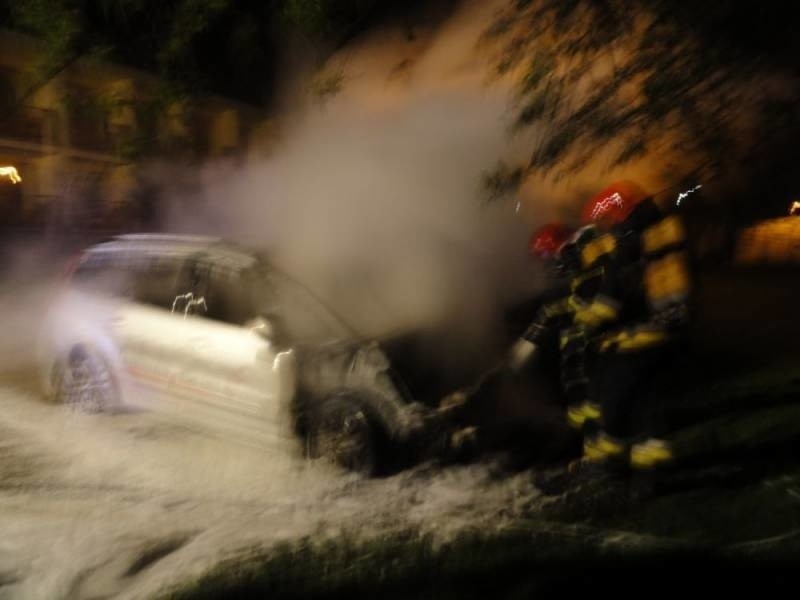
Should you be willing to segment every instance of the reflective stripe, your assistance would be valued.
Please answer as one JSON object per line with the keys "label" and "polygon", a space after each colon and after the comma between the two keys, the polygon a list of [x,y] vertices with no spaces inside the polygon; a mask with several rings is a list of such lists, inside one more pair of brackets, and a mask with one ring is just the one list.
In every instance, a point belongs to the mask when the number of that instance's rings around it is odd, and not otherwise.
{"label": "reflective stripe", "polygon": [[594,445],[588,441],[584,444],[583,455],[584,459],[589,462],[599,462],[603,461],[607,457]]}
{"label": "reflective stripe", "polygon": [[609,458],[621,455],[626,450],[624,445],[607,434],[601,433],[592,438],[587,438],[584,443],[583,453],[586,460],[592,462],[601,462]]}
{"label": "reflective stripe", "polygon": [[572,312],[572,308],[568,297],[560,300],[547,304],[542,307],[542,313],[547,319],[551,319]]}
{"label": "reflective stripe", "polygon": [[614,238],[611,234],[605,234],[588,243],[581,251],[581,260],[583,268],[591,268],[601,257],[614,251],[616,247],[616,242]]}
{"label": "reflective stripe", "polygon": [[662,305],[666,299],[683,299],[688,297],[690,289],[690,278],[684,253],[671,253],[658,260],[653,261],[647,264],[644,275],[645,288],[648,299],[652,305]]}
{"label": "reflective stripe", "polygon": [[575,275],[571,282],[571,289],[574,294],[582,284],[588,281],[597,278],[601,278],[605,270],[601,267],[597,267],[585,272]]}
{"label": "reflective stripe", "polygon": [[583,342],[585,339],[585,333],[583,329],[579,327],[569,327],[571,328],[564,329],[559,337],[559,348],[563,350],[570,342],[577,341]]}
{"label": "reflective stripe", "polygon": [[608,455],[614,455],[622,453],[624,449],[624,445],[612,439],[608,436],[601,434],[597,441],[597,447],[604,453]]}
{"label": "reflective stripe", "polygon": [[587,421],[594,420],[599,420],[601,416],[601,412],[598,405],[587,402],[578,406],[569,407],[567,413],[567,419],[570,426],[576,429],[581,429]]}
{"label": "reflective stripe", "polygon": [[572,428],[577,429],[581,429],[585,421],[582,417],[581,407],[575,408],[569,408],[567,412],[567,419],[568,423]]}
{"label": "reflective stripe", "polygon": [[587,302],[582,299],[576,295],[572,295],[569,300],[570,306],[573,313],[577,314],[580,310],[585,310],[588,306]]}
{"label": "reflective stripe", "polygon": [[640,349],[656,345],[662,343],[669,338],[663,331],[650,329],[640,329],[638,330],[625,330],[612,335],[603,340],[600,345],[600,352],[617,351],[622,352]]}
{"label": "reflective stripe", "polygon": [[645,230],[642,235],[643,247],[645,253],[653,253],[672,245],[681,244],[685,241],[686,237],[685,229],[680,218],[673,215],[662,220]]}
{"label": "reflective stripe", "polygon": [[673,460],[673,454],[669,445],[662,440],[650,439],[643,443],[634,445],[631,450],[630,463],[633,468],[650,468]]}
{"label": "reflective stripe", "polygon": [[568,298],[561,299],[541,306],[538,311],[534,320],[523,335],[523,338],[536,344],[540,336],[545,335],[552,330],[558,319],[565,318],[573,314],[574,310],[571,305]]}
{"label": "reflective stripe", "polygon": [[616,319],[619,313],[617,307],[609,300],[603,297],[599,297],[586,307],[576,312],[575,317],[575,322],[591,327],[596,327],[606,322]]}

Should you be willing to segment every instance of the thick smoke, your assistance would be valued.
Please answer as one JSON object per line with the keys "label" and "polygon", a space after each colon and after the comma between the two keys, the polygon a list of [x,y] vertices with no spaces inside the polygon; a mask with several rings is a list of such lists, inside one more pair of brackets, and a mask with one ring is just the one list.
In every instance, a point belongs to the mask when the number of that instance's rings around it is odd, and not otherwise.
{"label": "thick smoke", "polygon": [[[504,297],[511,272],[523,265],[526,227],[516,219],[512,206],[486,206],[481,203],[480,175],[502,147],[503,135],[496,116],[503,105],[502,98],[468,98],[436,95],[417,99],[412,108],[380,114],[365,113],[360,107],[339,105],[309,117],[287,140],[271,161],[241,168],[207,167],[202,198],[187,198],[173,216],[175,227],[186,229],[202,227],[269,249],[287,269],[304,273],[328,293],[349,295],[359,288],[370,288],[383,302],[409,314],[411,321],[438,319],[447,308],[448,301],[464,297],[473,302],[485,295],[487,288]],[[201,218],[186,203],[191,201],[204,208]]]}
{"label": "thick smoke", "polygon": [[281,141],[273,147],[268,160],[253,160],[243,165],[216,162],[203,167],[201,190],[173,197],[168,223],[171,230],[215,232],[268,250],[280,264],[330,301],[362,333],[373,336],[418,327],[448,329],[452,340],[478,348],[495,327],[501,306],[534,290],[540,275],[524,251],[530,227],[515,214],[514,203],[485,205],[481,176],[501,159],[514,153],[507,131],[508,96],[503,88],[486,89],[481,82],[485,70],[474,47],[486,21],[474,17],[487,11],[485,5],[471,4],[436,31],[422,31],[410,42],[398,34],[389,45],[393,32],[380,32],[380,43],[367,40],[328,66],[341,78],[342,92],[321,102],[309,102],[300,116],[296,111],[283,123]]}

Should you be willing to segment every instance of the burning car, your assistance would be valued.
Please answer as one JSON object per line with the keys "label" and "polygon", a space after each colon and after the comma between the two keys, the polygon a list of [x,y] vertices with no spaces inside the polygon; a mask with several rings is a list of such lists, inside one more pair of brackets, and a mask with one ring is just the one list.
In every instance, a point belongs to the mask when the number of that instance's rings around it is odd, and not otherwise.
{"label": "burning car", "polygon": [[389,459],[410,450],[430,411],[414,400],[379,343],[362,338],[311,291],[257,253],[211,237],[141,234],[119,236],[83,251],[69,270],[65,286],[45,320],[41,356],[42,376],[46,393],[57,401],[85,413],[141,409],[170,413],[191,424],[208,425],[244,440],[283,448],[289,439],[298,452],[325,459],[366,475],[383,469]]}

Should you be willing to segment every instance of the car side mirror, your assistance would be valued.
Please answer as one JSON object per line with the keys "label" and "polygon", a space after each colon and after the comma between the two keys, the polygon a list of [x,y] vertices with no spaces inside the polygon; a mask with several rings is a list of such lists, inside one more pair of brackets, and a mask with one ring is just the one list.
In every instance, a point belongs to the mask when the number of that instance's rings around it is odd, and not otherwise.
{"label": "car side mirror", "polygon": [[263,339],[268,341],[273,347],[282,348],[288,347],[289,341],[284,321],[280,315],[273,313],[268,313],[257,316],[244,323],[245,327]]}
{"label": "car side mirror", "polygon": [[275,329],[271,321],[262,316],[258,316],[248,321],[244,324],[245,328],[266,340],[273,341],[275,333]]}

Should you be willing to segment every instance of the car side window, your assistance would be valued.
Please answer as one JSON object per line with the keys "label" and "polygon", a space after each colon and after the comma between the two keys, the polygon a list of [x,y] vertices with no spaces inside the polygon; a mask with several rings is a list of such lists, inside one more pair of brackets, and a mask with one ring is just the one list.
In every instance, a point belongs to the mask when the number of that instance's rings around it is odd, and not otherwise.
{"label": "car side window", "polygon": [[241,269],[225,264],[216,264],[204,259],[189,262],[184,268],[174,300],[176,313],[201,317],[232,325],[241,326],[259,316],[266,316],[261,309],[265,304],[265,296],[271,295],[262,287],[254,286],[254,281],[258,280],[249,269]]}
{"label": "car side window", "polygon": [[84,291],[103,296],[117,298],[128,298],[132,296],[133,279],[132,275],[120,266],[119,258],[110,252],[91,251],[86,253],[82,258],[72,277],[72,285]]}
{"label": "car side window", "polygon": [[207,279],[203,294],[207,305],[205,314],[200,315],[213,320],[229,324],[239,324],[234,310],[235,288],[238,277],[238,273],[219,265],[215,265],[207,271]]}
{"label": "car side window", "polygon": [[207,316],[208,310],[208,303],[207,299],[211,264],[204,256],[193,255],[189,257],[181,266],[177,279],[177,283],[170,299],[168,308],[174,313],[182,317],[197,316]]}
{"label": "car side window", "polygon": [[282,324],[277,322],[283,320],[275,289],[263,267],[259,266],[242,272],[235,286],[235,298],[232,299],[231,306],[232,317],[240,323],[246,323],[260,317],[268,320],[273,326],[278,327]]}
{"label": "car side window", "polygon": [[142,255],[132,266],[134,282],[133,294],[136,301],[152,306],[164,309],[171,310],[176,291],[178,276],[180,271],[181,261],[175,257],[154,255]]}
{"label": "car side window", "polygon": [[327,305],[308,288],[282,273],[272,272],[269,278],[274,291],[268,302],[274,308],[261,310],[273,310],[279,316],[287,335],[297,342],[322,342],[345,338],[352,334],[343,321],[336,316]]}
{"label": "car side window", "polygon": [[240,299],[241,291],[239,270],[223,264],[216,264],[203,255],[190,258],[183,267],[176,293],[173,297],[171,310],[179,315],[202,317],[229,324],[239,325],[243,323],[243,310]]}

